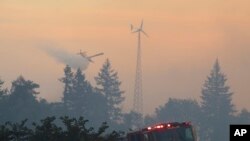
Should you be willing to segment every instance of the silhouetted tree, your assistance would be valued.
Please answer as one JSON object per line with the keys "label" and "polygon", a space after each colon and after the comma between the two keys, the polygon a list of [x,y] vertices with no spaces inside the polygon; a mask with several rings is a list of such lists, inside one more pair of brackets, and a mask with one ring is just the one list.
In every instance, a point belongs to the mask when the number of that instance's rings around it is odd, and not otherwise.
{"label": "silhouetted tree", "polygon": [[235,124],[249,124],[250,122],[250,112],[246,109],[245,108],[241,110],[239,114],[235,116],[234,121]]}
{"label": "silhouetted tree", "polygon": [[156,116],[154,115],[146,115],[144,118],[144,124],[145,126],[149,126],[154,124],[157,123]]}
{"label": "silhouetted tree", "polygon": [[16,79],[16,80],[12,82],[12,86],[10,92],[9,98],[8,99],[6,108],[8,109],[8,112],[6,112],[9,121],[19,121],[23,119],[29,118],[29,120],[36,120],[40,118],[40,112],[39,102],[36,97],[38,93],[35,89],[39,88],[39,85],[29,80],[25,80],[24,77],[21,76]]}
{"label": "silhouetted tree", "polygon": [[170,122],[168,121],[177,122],[182,122],[189,121],[193,124],[197,131],[200,131],[200,124],[201,120],[200,120],[202,117],[201,110],[200,106],[196,100],[186,99],[179,99],[169,98],[168,102],[163,106],[161,106],[158,108],[156,108],[155,112],[156,114],[155,121],[160,122]]}
{"label": "silhouetted tree", "polygon": [[195,100],[183,99],[177,99],[169,98],[168,102],[163,106],[161,106],[158,108],[156,108],[156,117],[157,121],[161,121],[161,122],[165,121],[165,122],[169,121],[178,122],[188,121],[192,121],[193,124],[198,125],[199,121],[199,117],[201,113],[199,104]]}
{"label": "silhouetted tree", "polygon": [[33,123],[34,129],[33,134],[30,140],[31,141],[62,141],[63,137],[62,132],[62,128],[57,126],[54,122],[56,118],[54,117],[48,117],[46,118],[41,120],[41,125],[36,124],[38,123]]}
{"label": "silhouetted tree", "polygon": [[142,119],[142,114],[132,111],[128,112],[130,113],[124,113],[123,116],[124,117],[123,120],[123,130],[128,130],[126,131],[131,130],[138,130],[138,129],[143,127],[141,127],[141,123],[137,121],[139,120],[137,119]]}
{"label": "silhouetted tree", "polygon": [[0,123],[3,123],[7,121],[8,119],[7,114],[6,116],[6,111],[7,113],[8,109],[5,108],[8,107],[8,103],[7,102],[8,98],[7,91],[8,93],[7,89],[3,88],[4,80],[3,82],[0,78]]}
{"label": "silhouetted tree", "polygon": [[[85,115],[82,115],[88,119],[92,119],[91,120],[89,123],[89,124],[94,127],[98,127],[102,122],[107,122],[109,121],[108,110],[109,110],[107,104],[105,97],[98,91],[94,89],[91,95],[89,95],[87,99],[88,103],[87,108],[87,113],[86,117]],[[111,124],[110,122],[109,125]]]}
{"label": "silhouetted tree", "polygon": [[116,141],[125,133],[121,132],[118,132],[114,131],[110,133],[107,134],[106,132],[109,127],[106,122],[103,122],[99,128],[95,128],[98,130],[96,130],[92,127],[87,127],[86,125],[88,121],[82,117],[76,118],[70,118],[66,116],[60,118],[61,123],[62,122],[61,126],[55,123],[56,118],[54,117],[48,117],[44,119],[41,120],[39,124],[35,123],[33,123],[34,128],[28,128],[30,127],[25,125],[27,121],[28,120],[24,120],[19,123],[6,122],[5,124],[0,125],[0,140],[3,141]]}
{"label": "silhouetted tree", "polygon": [[14,123],[8,122],[7,124],[9,127],[9,133],[8,140],[6,141],[29,141],[32,133],[32,130],[30,129],[25,125],[27,121],[27,119],[23,120],[22,119],[21,123]]}
{"label": "silhouetted tree", "polygon": [[70,115],[75,116],[85,116],[89,113],[87,113],[90,107],[87,106],[92,103],[89,103],[89,101],[90,95],[94,92],[92,92],[93,90],[91,89],[93,89],[89,82],[85,79],[85,76],[80,69],[77,69],[76,75],[75,73],[74,76],[72,83],[72,92],[70,96],[69,95],[69,99],[71,102],[72,106],[70,110]]}
{"label": "silhouetted tree", "polygon": [[64,84],[63,99],[62,98],[65,110],[71,110],[72,108],[72,101],[70,100],[72,92],[73,80],[73,73],[70,66],[69,65],[66,65],[65,69],[64,67],[64,77],[60,79],[59,80]]}
{"label": "silhouetted tree", "polygon": [[111,67],[111,64],[109,60],[107,59],[105,63],[103,65],[97,77],[95,77],[98,89],[104,96],[107,102],[109,119],[110,119],[111,122],[116,122],[121,120],[121,110],[120,106],[123,101],[124,101],[124,97],[122,95],[124,92],[120,90],[120,88],[121,82],[120,82],[118,77],[118,73],[114,71]]}
{"label": "silhouetted tree", "polygon": [[203,133],[201,137],[202,139],[200,140],[218,141],[229,140],[228,136],[229,124],[231,120],[232,116],[232,115],[235,111],[234,110],[234,106],[231,101],[232,101],[232,97],[231,99],[232,94],[229,90],[229,87],[225,84],[227,79],[226,78],[224,74],[220,71],[220,67],[219,63],[217,59],[210,74],[204,84],[202,89],[201,104],[202,111],[204,116],[204,121],[202,122],[203,130],[202,128]]}
{"label": "silhouetted tree", "polygon": [[65,108],[65,106],[63,102],[51,102],[53,103],[49,103],[48,110],[49,114],[46,116],[57,116],[55,117],[65,116],[66,115],[66,111],[67,111]]}
{"label": "silhouetted tree", "polygon": [[[37,111],[39,111],[39,120],[49,116],[60,116],[60,111],[55,111],[51,110],[55,107],[53,107],[54,105],[53,103],[49,103],[46,99],[40,98],[39,98]],[[61,104],[59,101],[58,104]]]}
{"label": "silhouetted tree", "polygon": [[10,129],[6,126],[8,126],[8,122],[3,123],[5,124],[0,125],[0,140],[3,141],[8,141],[9,139],[10,133]]}
{"label": "silhouetted tree", "polygon": [[74,140],[78,141],[83,140],[89,140],[89,136],[90,132],[94,129],[92,128],[88,129],[86,126],[86,122],[87,124],[88,120],[86,120],[82,117],[80,117],[78,121],[76,118],[62,117],[61,118],[62,121],[66,127],[66,131],[64,133],[66,137],[66,140]]}
{"label": "silhouetted tree", "polygon": [[76,73],[72,72],[70,74],[71,83],[70,86],[70,91],[65,99],[68,104],[63,104],[67,107],[63,110],[67,110],[66,114],[72,117],[78,117],[83,116],[89,119],[91,119],[91,123],[90,124],[94,127],[96,127],[101,123],[108,120],[107,109],[107,104],[106,100],[99,90],[93,88],[90,83],[86,80],[85,76],[81,69],[77,69]]}
{"label": "silhouetted tree", "polygon": [[3,82],[0,78],[0,103],[2,99],[3,101],[7,93],[7,89],[3,88],[4,80]]}
{"label": "silhouetted tree", "polygon": [[105,136],[104,141],[123,141],[120,139],[124,138],[124,136],[125,132],[119,131],[114,131],[110,133]]}

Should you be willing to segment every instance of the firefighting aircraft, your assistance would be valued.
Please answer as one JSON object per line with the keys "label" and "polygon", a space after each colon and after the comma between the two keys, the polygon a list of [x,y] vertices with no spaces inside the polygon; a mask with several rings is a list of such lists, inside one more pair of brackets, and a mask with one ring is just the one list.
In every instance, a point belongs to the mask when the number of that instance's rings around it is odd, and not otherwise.
{"label": "firefighting aircraft", "polygon": [[77,53],[77,54],[88,60],[88,61],[93,63],[93,62],[92,58],[102,55],[104,55],[104,53],[99,53],[91,56],[87,56],[87,53],[86,52],[82,52],[81,49],[79,53]]}

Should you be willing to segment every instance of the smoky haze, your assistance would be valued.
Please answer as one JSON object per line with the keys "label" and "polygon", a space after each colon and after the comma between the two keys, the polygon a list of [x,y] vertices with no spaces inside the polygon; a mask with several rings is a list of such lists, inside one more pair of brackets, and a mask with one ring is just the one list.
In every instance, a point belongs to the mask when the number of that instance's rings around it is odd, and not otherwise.
{"label": "smoky haze", "polygon": [[60,48],[54,47],[47,45],[42,45],[44,46],[40,46],[39,48],[46,53],[51,57],[53,58],[60,63],[62,63],[66,65],[68,65],[73,68],[76,69],[80,68],[82,70],[86,70],[89,64],[89,61],[85,58],[82,57],[76,53],[75,54],[68,52],[65,50]]}

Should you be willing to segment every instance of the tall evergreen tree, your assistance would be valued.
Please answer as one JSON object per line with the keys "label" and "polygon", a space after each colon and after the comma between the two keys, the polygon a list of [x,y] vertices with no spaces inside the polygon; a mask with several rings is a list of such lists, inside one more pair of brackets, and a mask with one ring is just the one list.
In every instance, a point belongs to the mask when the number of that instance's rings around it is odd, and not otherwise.
{"label": "tall evergreen tree", "polygon": [[71,94],[70,99],[72,102],[73,107],[72,112],[74,116],[86,115],[84,116],[86,116],[88,109],[87,109],[89,104],[90,104],[88,99],[93,92],[91,84],[85,79],[85,75],[82,72],[80,68],[78,69],[77,70],[75,75],[74,73],[74,76],[72,88],[72,96]]}
{"label": "tall evergreen tree", "polygon": [[117,121],[121,120],[121,110],[120,106],[123,101],[124,101],[124,97],[122,95],[124,92],[120,90],[120,88],[121,82],[120,82],[118,77],[118,73],[116,72],[112,69],[110,61],[107,59],[105,63],[103,65],[97,77],[95,77],[95,78],[97,85],[98,88],[103,95],[104,95],[107,102],[108,110],[109,110],[108,113],[110,120],[111,121]]}
{"label": "tall evergreen tree", "polygon": [[229,126],[232,114],[234,113],[234,106],[232,103],[232,92],[229,91],[229,86],[226,86],[226,79],[225,75],[221,72],[219,63],[218,59],[217,59],[210,74],[207,78],[202,89],[201,101],[201,105],[204,117],[204,121],[202,122],[203,130],[202,128],[203,133],[201,138],[205,141],[205,140],[212,141],[225,141],[229,140],[228,137]]}
{"label": "tall evergreen tree", "polygon": [[73,85],[72,89],[73,87],[73,93],[78,94],[82,93],[80,94],[84,95],[92,93],[92,89],[93,89],[90,83],[86,80],[85,75],[85,73],[84,75],[80,68],[78,68],[75,75],[74,76]]}
{"label": "tall evergreen tree", "polygon": [[103,121],[107,121],[108,118],[107,113],[107,106],[106,101],[103,95],[97,90],[93,88],[91,84],[87,81],[85,75],[79,67],[75,73],[71,71],[70,67],[66,66],[65,71],[65,77],[61,79],[65,86],[63,106],[64,104],[65,108],[60,110],[65,111],[66,109],[66,114],[71,116],[74,117],[78,117],[82,116],[88,119],[92,119],[91,125],[95,127],[99,126]]}
{"label": "tall evergreen tree", "polygon": [[70,66],[69,65],[66,65],[65,69],[64,67],[64,77],[60,79],[59,80],[63,83],[64,83],[63,99],[62,99],[63,101],[65,110],[68,110],[72,109],[72,104],[70,99],[71,97],[72,92],[73,80],[73,75],[74,75]]}
{"label": "tall evergreen tree", "polygon": [[24,77],[21,76],[16,79],[16,80],[12,82],[12,85],[9,98],[8,99],[8,111],[7,115],[10,121],[19,121],[24,119],[27,118],[32,121],[34,120],[38,120],[40,115],[39,102],[36,97],[39,92],[38,93],[35,89],[39,88],[39,85],[29,80],[25,80]]}

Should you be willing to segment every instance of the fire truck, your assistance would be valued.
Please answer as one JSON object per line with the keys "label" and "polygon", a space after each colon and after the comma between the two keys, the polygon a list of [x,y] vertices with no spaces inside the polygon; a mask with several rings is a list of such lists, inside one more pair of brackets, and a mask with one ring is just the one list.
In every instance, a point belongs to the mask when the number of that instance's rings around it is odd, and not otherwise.
{"label": "fire truck", "polygon": [[131,132],[127,134],[127,141],[197,141],[196,133],[193,127],[190,122],[174,122],[170,123],[164,123],[158,124],[141,129],[137,131]]}

